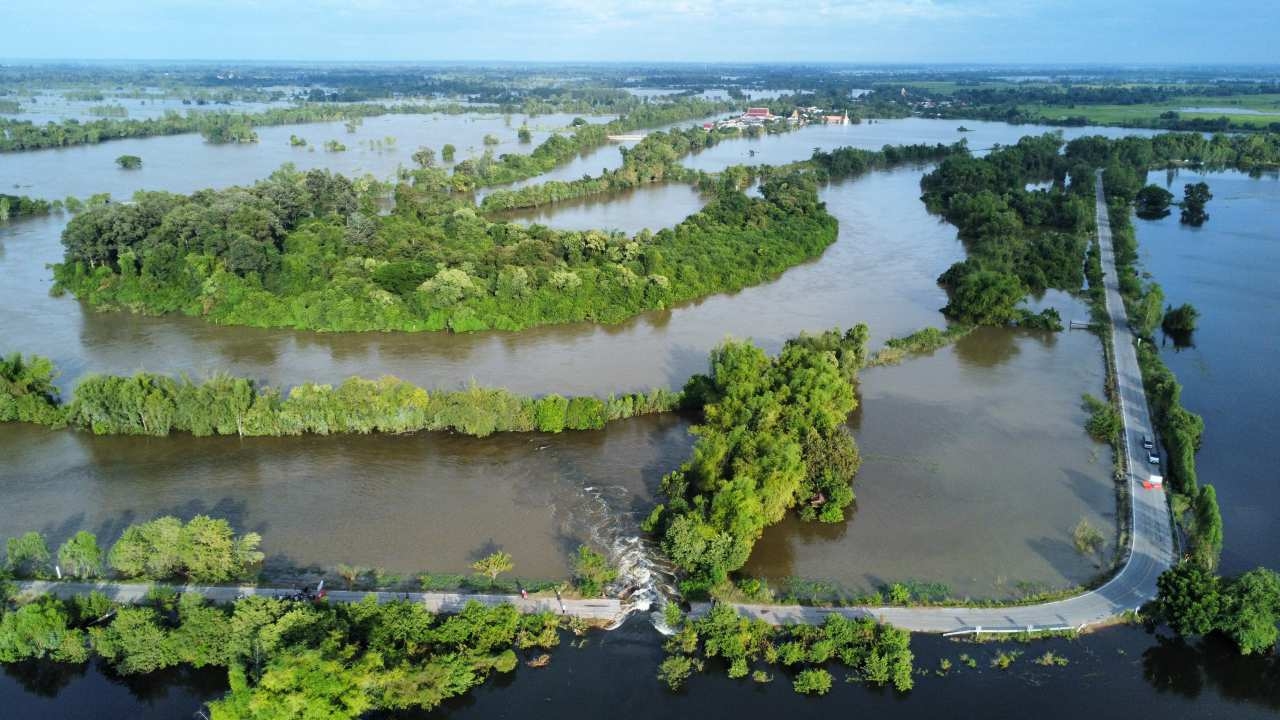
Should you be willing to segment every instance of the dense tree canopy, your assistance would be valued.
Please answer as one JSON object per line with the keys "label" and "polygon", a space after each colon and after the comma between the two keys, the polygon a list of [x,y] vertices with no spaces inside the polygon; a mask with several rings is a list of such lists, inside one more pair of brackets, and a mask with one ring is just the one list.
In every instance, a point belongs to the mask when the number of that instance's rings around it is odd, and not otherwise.
{"label": "dense tree canopy", "polygon": [[260,597],[247,597],[227,606],[210,605],[196,593],[184,593],[177,601],[162,592],[142,606],[122,606],[97,593],[68,600],[45,597],[14,609],[0,607],[0,663],[40,660],[81,663],[96,655],[122,676],[148,673],[179,666],[228,668],[231,690],[210,706],[211,716],[220,720],[295,718],[357,718],[377,710],[430,710],[482,683],[493,672],[511,672],[518,663],[515,649],[553,647],[559,642],[557,617],[548,613],[522,616],[512,605],[485,607],[473,602],[452,616],[434,616],[421,605],[402,600],[379,604],[372,595],[359,604],[306,603]]}
{"label": "dense tree canopy", "polygon": [[[1076,290],[1082,286],[1086,237],[1092,222],[1092,172],[1077,167],[1072,173],[1059,151],[1062,145],[1061,135],[1049,134],[1037,137],[1024,137],[1014,146],[996,148],[983,158],[953,154],[922,179],[923,199],[931,210],[941,213],[957,227],[969,250],[969,257],[948,269],[938,280],[950,291],[950,301],[943,312],[965,323],[1002,325],[1016,322],[1056,328],[1057,322],[1047,317],[1035,317],[1018,305],[1028,292],[1040,292],[1048,288]],[[1028,184],[1051,181],[1050,187],[1028,190]]]}
{"label": "dense tree canopy", "polygon": [[479,437],[506,431],[554,431],[602,429],[606,422],[675,409],[683,402],[681,394],[659,388],[651,392],[614,395],[604,399],[587,396],[565,397],[551,394],[536,398],[474,385],[459,391],[430,392],[393,377],[374,380],[351,378],[338,385],[301,383],[285,393],[245,378],[217,375],[202,382],[147,373],[124,376],[86,375],[77,383],[71,403],[61,404],[53,379],[53,364],[38,356],[27,359],[15,354],[0,361],[0,422],[21,421],[59,427],[69,425],[96,433],[163,436],[178,431],[200,436],[219,435],[261,436],[449,430]]}
{"label": "dense tree canopy", "polygon": [[836,239],[836,223],[818,200],[813,179],[799,173],[774,177],[762,184],[760,198],[723,186],[704,209],[672,228],[629,236],[620,233],[565,231],[486,220],[440,185],[441,171],[422,170],[416,183],[397,187],[395,213],[380,217],[375,210],[375,191],[318,169],[302,174],[287,168],[252,187],[192,194],[140,193],[131,204],[110,204],[81,213],[64,230],[65,262],[54,270],[59,284],[98,307],[122,307],[149,312],[181,312],[221,323],[331,330],[514,330],[541,324],[578,321],[617,322],[643,311],[757,283],[817,254]]}
{"label": "dense tree canopy", "polygon": [[[781,520],[790,508],[805,507],[801,515],[835,523],[844,519],[843,510],[854,500],[850,484],[860,462],[853,440],[844,427],[845,418],[856,407],[850,363],[842,368],[838,353],[822,348],[823,341],[789,342],[778,357],[771,358],[749,343],[727,342],[712,353],[710,374],[691,379],[685,395],[700,399],[706,419],[692,430],[698,439],[690,459],[662,481],[667,504],[649,521],[662,534],[662,549],[688,576],[683,587],[689,592],[705,592],[724,582],[728,573],[743,566],[765,527]],[[865,358],[866,328],[861,325],[843,336],[832,333],[852,357]]]}
{"label": "dense tree canopy", "polygon": [[1280,634],[1280,573],[1264,568],[1257,568],[1234,578],[1219,579],[1197,563],[1184,562],[1162,574],[1158,581],[1158,597],[1154,604],[1158,616],[1180,635],[1200,635],[1217,630],[1230,637],[1243,654],[1267,654],[1274,649]]}
{"label": "dense tree canopy", "polygon": [[701,618],[681,620],[665,644],[668,655],[659,676],[676,690],[694,670],[706,666],[704,660],[720,659],[731,679],[745,677],[757,668],[752,676],[758,682],[768,682],[772,679],[760,666],[781,665],[797,673],[793,686],[796,692],[824,694],[831,687],[831,676],[824,668],[837,663],[852,671],[850,678],[879,686],[891,685],[899,692],[906,692],[914,686],[914,656],[910,649],[910,633],[867,618],[852,620],[835,613],[828,615],[822,625],[789,625],[775,628],[763,620],[743,618],[729,605],[718,604]]}

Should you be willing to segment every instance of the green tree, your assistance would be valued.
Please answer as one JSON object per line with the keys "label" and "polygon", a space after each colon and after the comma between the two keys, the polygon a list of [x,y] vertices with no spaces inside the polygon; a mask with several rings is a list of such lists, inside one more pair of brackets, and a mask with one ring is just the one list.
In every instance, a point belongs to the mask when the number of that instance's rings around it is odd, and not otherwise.
{"label": "green tree", "polygon": [[1202,182],[1191,184],[1185,184],[1184,189],[1184,199],[1182,203],[1181,223],[1198,227],[1210,218],[1205,211],[1206,203],[1213,198],[1208,185]]}
{"label": "green tree", "polygon": [[1247,572],[1228,584],[1226,591],[1226,608],[1221,626],[1226,633],[1238,646],[1243,654],[1267,654],[1275,647],[1280,630],[1276,627],[1280,619],[1280,574],[1265,568],[1258,568]]}
{"label": "green tree", "polygon": [[1169,215],[1169,208],[1175,196],[1167,190],[1156,185],[1147,185],[1137,193],[1135,203],[1137,216],[1147,219],[1157,219]]}
{"label": "green tree", "polygon": [[659,666],[658,677],[672,691],[679,690],[687,681],[690,676],[701,667],[702,662],[683,654],[676,654],[667,656]]}
{"label": "green tree", "polygon": [[1164,299],[1162,288],[1154,282],[1147,285],[1134,309],[1134,321],[1135,329],[1142,337],[1150,337],[1163,317]]}
{"label": "green tree", "polygon": [[809,668],[798,673],[793,684],[794,690],[798,693],[824,695],[832,688],[832,676],[827,670],[820,668]]}
{"label": "green tree", "polygon": [[1113,443],[1123,430],[1123,422],[1117,409],[1110,403],[1099,399],[1087,393],[1083,396],[1086,408],[1092,413],[1087,423],[1087,431],[1092,438],[1101,442]]}
{"label": "green tree", "polygon": [[513,571],[514,567],[512,556],[504,551],[496,551],[472,563],[473,571],[488,577],[491,586],[495,584],[499,574]]}
{"label": "green tree", "polygon": [[518,131],[518,139],[520,143],[525,144],[532,142],[532,134],[527,125],[522,125]]}
{"label": "green tree", "polygon": [[1200,564],[1183,562],[1162,573],[1157,582],[1158,593],[1155,603],[1158,615],[1177,633],[1184,636],[1203,635],[1214,629],[1219,622],[1223,609],[1223,599],[1218,578]]}
{"label": "green tree", "polygon": [[339,577],[343,579],[347,590],[351,590],[359,578],[369,571],[367,568],[360,566],[355,566],[344,564],[338,564],[335,569]]}
{"label": "green tree", "polygon": [[1209,571],[1216,568],[1224,540],[1222,520],[1214,486],[1206,484],[1200,488],[1193,501],[1192,508],[1194,515],[1194,526],[1191,540],[1193,558]]}
{"label": "green tree", "polygon": [[443,162],[453,162],[456,154],[456,147],[452,144],[447,143],[442,146],[441,155]]}
{"label": "green tree", "polygon": [[1176,308],[1168,306],[1162,319],[1162,327],[1168,334],[1189,334],[1196,329],[1199,313],[1192,305],[1185,303]]}
{"label": "green tree", "polygon": [[144,577],[160,580],[180,575],[193,582],[223,582],[239,578],[264,558],[258,549],[261,539],[256,532],[236,537],[227,520],[198,515],[185,525],[178,518],[166,517],[128,527],[108,555],[108,563],[125,577]]}
{"label": "green tree", "polygon": [[422,168],[429,168],[434,166],[436,155],[435,150],[429,147],[422,146],[412,154],[412,160]]}
{"label": "green tree", "polygon": [[178,518],[167,516],[147,522],[127,527],[108,553],[108,564],[124,577],[146,577],[154,579],[169,579],[178,574],[181,569],[180,547],[182,540],[182,522]]}
{"label": "green tree", "polygon": [[118,166],[123,169],[136,169],[142,167],[142,160],[139,156],[133,155],[121,155],[114,160]]}
{"label": "green tree", "polygon": [[979,270],[965,276],[954,289],[950,302],[943,310],[946,314],[962,322],[985,325],[1005,325],[1018,318],[1017,305],[1027,293],[1026,288],[1015,275],[990,270]]}
{"label": "green tree", "polygon": [[51,660],[57,662],[81,663],[89,658],[83,631],[71,627],[71,621],[62,603],[51,597],[44,597],[15,609],[0,613],[0,662],[11,663],[27,660]]}
{"label": "green tree", "polygon": [[379,663],[377,657],[366,654],[354,662],[346,661],[341,653],[328,653],[318,649],[299,649],[272,660],[256,685],[250,685],[245,673],[237,666],[230,671],[230,690],[225,698],[210,704],[211,720],[284,720],[288,718],[323,718],[335,720],[356,720],[374,707],[375,678]]}
{"label": "green tree", "polygon": [[239,578],[250,567],[261,561],[263,554],[257,550],[262,538],[256,533],[248,533],[236,538],[229,523],[224,519],[216,519],[198,514],[190,520],[183,529],[180,542],[179,557],[184,573],[191,581],[212,583],[223,582]]}
{"label": "green tree", "polygon": [[30,531],[18,537],[10,538],[6,541],[6,569],[17,576],[42,578],[50,576],[51,555],[45,539],[40,532]]}
{"label": "green tree", "polygon": [[573,573],[575,582],[582,595],[589,597],[595,597],[602,594],[606,586],[618,577],[618,570],[610,565],[606,557],[585,545],[581,545],[578,549],[577,556],[574,561]]}
{"label": "green tree", "polygon": [[96,538],[92,533],[82,530],[64,542],[58,550],[58,561],[61,568],[67,573],[76,578],[88,578],[100,575],[102,571],[103,553],[98,544]]}

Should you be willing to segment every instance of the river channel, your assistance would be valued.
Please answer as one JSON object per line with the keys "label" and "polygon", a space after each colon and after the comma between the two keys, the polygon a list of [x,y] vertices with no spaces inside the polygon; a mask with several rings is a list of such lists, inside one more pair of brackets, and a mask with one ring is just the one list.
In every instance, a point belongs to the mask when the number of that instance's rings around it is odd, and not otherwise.
{"label": "river channel", "polygon": [[[0,534],[38,526],[56,537],[85,525],[108,534],[122,523],[164,512],[216,512],[263,533],[274,559],[300,564],[347,562],[406,570],[460,571],[486,547],[519,548],[518,571],[529,577],[564,575],[566,553],[602,520],[586,508],[603,508],[608,521],[627,528],[651,502],[658,479],[688,455],[687,420],[647,417],[610,426],[606,432],[473,439],[436,435],[265,440],[100,438],[25,428],[5,428],[0,447],[16,459],[0,487],[16,511],[0,517]],[[678,386],[705,367],[707,352],[726,336],[750,337],[772,352],[795,333],[868,322],[875,341],[943,322],[936,276],[964,253],[952,227],[927,213],[917,198],[921,167],[905,167],[827,186],[821,195],[840,222],[840,239],[823,256],[763,285],[642,316],[619,326],[570,325],[517,333],[449,334],[328,334],[216,327],[195,319],[91,312],[70,297],[49,297],[47,263],[58,261],[61,217],[14,222],[0,234],[0,316],[8,347],[51,356],[65,372],[64,385],[85,372],[186,372],[199,377],[222,369],[279,384],[391,373],[429,387],[455,387],[471,379],[528,393],[595,393]],[[863,410],[851,420],[867,459],[853,521],[821,527],[784,523],[766,535],[751,569],[768,578],[821,577],[854,590],[871,590],[886,580],[917,579],[942,582],[959,595],[1009,597],[1025,587],[1063,587],[1086,581],[1097,568],[1068,547],[1070,528],[1082,518],[1107,530],[1115,524],[1107,452],[1084,436],[1080,394],[1101,392],[1100,349],[1094,336],[1078,333],[1049,336],[994,330],[976,334],[934,356],[868,372],[862,383]],[[701,205],[696,193],[679,185],[646,187],[624,196],[557,206],[528,219],[563,227],[656,228],[676,223]],[[908,143],[947,131],[936,122],[894,121]],[[799,149],[831,128],[809,128],[784,136]],[[1073,298],[1051,298],[1068,317],[1084,313]],[[180,187],[226,182],[216,175],[203,183],[187,178]],[[1007,143],[1022,130],[1005,126]],[[3,158],[23,163],[35,153]]]}
{"label": "river channel", "polygon": [[[464,438],[445,435],[276,439],[110,438],[16,426],[0,427],[0,536],[35,527],[57,538],[83,526],[108,537],[123,524],[162,512],[212,512],[261,533],[274,562],[378,565],[399,571],[458,571],[487,548],[508,548],[522,577],[563,576],[567,552],[603,524],[626,530],[652,502],[657,480],[689,452],[688,419],[667,415],[618,423],[601,432]],[[85,371],[235,372],[278,383],[393,373],[430,386],[454,386],[471,378],[525,392],[594,392],[677,385],[705,365],[706,351],[727,334],[754,338],[772,351],[797,331],[868,321],[877,340],[942,321],[936,275],[964,254],[952,228],[925,213],[918,197],[919,168],[903,168],[829,186],[822,196],[841,223],[840,240],[821,257],[757,288],[712,298],[610,327],[568,326],[511,334],[464,335],[323,334],[213,327],[193,319],[92,313],[70,298],[50,298],[45,263],[59,260],[60,217],[0,226],[0,323],[5,351],[39,352],[57,360],[69,381]],[[1070,527],[1081,518],[1110,529],[1115,511],[1108,451],[1084,436],[1080,393],[1101,391],[1100,348],[1094,336],[984,330],[927,357],[863,373],[860,410],[849,419],[865,458],[851,520],[831,527],[781,523],[760,542],[750,570],[777,580],[793,575],[831,581],[854,591],[897,580],[941,581],[956,595],[1008,596],[1029,585],[1062,587],[1088,579],[1095,566],[1069,548]],[[1214,639],[1190,647],[1125,628],[1053,647],[1070,658],[1069,668],[1044,669],[1024,660],[1007,673],[986,667],[995,647],[958,646],[934,637],[914,640],[922,667],[966,651],[981,657],[980,669],[921,679],[906,699],[841,683],[822,701],[794,697],[784,676],[761,688],[703,675],[677,696],[650,681],[661,652],[649,627],[634,621],[615,633],[593,635],[585,649],[562,648],[547,671],[521,669],[512,679],[491,683],[443,712],[456,718],[548,714],[566,717],[682,715],[733,717],[768,712],[801,716],[887,711],[918,718],[1035,711],[1037,715],[1264,717],[1280,710],[1280,675],[1273,661],[1238,659]],[[1169,220],[1137,223],[1144,261],[1174,303],[1192,301],[1203,313],[1194,348],[1165,354],[1186,387],[1184,403],[1207,417],[1200,477],[1218,486],[1228,537],[1223,567],[1233,572],[1280,557],[1274,525],[1276,457],[1266,435],[1278,387],[1269,364],[1276,328],[1280,182],[1214,173],[1210,223],[1196,232]],[[180,673],[124,682],[94,668],[8,666],[0,678],[0,697],[15,717],[185,717],[224,689],[221,674]],[[178,191],[253,180],[279,164],[243,148],[215,148],[184,137],[139,140],[154,172],[144,186]],[[815,146],[955,140],[954,121],[908,120],[820,129],[717,146],[692,161],[713,163],[712,153],[788,145],[757,163],[799,159]],[[88,172],[73,153],[59,164],[33,153],[0,157],[3,186],[42,179],[40,195],[129,194],[137,182],[110,170]],[[562,226],[662,227],[697,209],[696,196],[659,203],[626,199],[559,207],[541,221]],[[1039,129],[967,122],[977,142],[1009,142]],[[189,142],[208,156],[163,158],[162,141]],[[1051,294],[1066,319],[1084,312],[1075,300]],[[350,171],[337,154],[315,153],[316,163]],[[835,133],[873,129],[862,141],[835,139]],[[1176,191],[1194,175],[1166,179]],[[127,151],[108,143],[103,157]]]}

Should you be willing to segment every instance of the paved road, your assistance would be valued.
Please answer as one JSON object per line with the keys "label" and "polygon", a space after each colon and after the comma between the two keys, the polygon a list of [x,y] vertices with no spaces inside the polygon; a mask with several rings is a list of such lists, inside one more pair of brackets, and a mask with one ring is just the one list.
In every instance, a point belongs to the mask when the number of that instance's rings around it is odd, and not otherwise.
{"label": "paved road", "polygon": [[[467,602],[474,601],[487,605],[509,603],[526,613],[546,611],[580,617],[588,620],[614,622],[622,618],[623,612],[620,601],[614,598],[590,599],[564,599],[562,603],[556,597],[532,596],[526,599],[511,595],[494,594],[377,592],[332,590],[327,592],[327,598],[334,602],[359,602],[370,594],[376,595],[380,602],[406,598],[424,604],[430,611],[451,613],[461,610]],[[20,584],[20,592],[33,595],[52,594],[61,597],[81,595],[97,590],[120,602],[133,603],[144,601],[154,584],[130,583],[94,583],[31,581]],[[209,599],[218,602],[230,602],[242,595],[253,595],[271,597],[291,595],[296,592],[296,588],[269,588],[249,586],[227,586],[171,585],[173,589],[185,592],[197,592]]]}
{"label": "paved road", "polygon": [[[1131,497],[1131,545],[1121,572],[1098,589],[1060,601],[1016,607],[970,609],[961,607],[863,607],[829,608],[743,604],[735,605],[741,613],[779,624],[789,622],[821,623],[826,615],[836,613],[851,617],[872,617],[912,631],[925,632],[1001,631],[1076,628],[1106,622],[1126,611],[1136,609],[1155,596],[1157,576],[1172,563],[1172,541],[1165,493],[1141,486],[1150,471],[1141,441],[1143,434],[1154,437],[1136,355],[1118,285],[1108,217],[1099,174],[1096,212],[1109,316],[1125,430],[1125,445]],[[557,601],[554,597],[522,599],[514,596],[446,593],[409,593],[409,597],[435,611],[456,611],[472,599],[489,605],[509,602],[525,612],[551,610],[594,620],[618,621],[624,613],[617,599]],[[51,592],[62,597],[98,589],[121,601],[142,601],[151,586],[143,584],[28,583],[21,587],[31,593]],[[272,596],[292,593],[294,589],[241,587],[187,587],[217,601],[231,601],[240,593]],[[332,601],[355,602],[366,596],[366,592],[333,591],[328,595]],[[404,597],[404,593],[377,593],[381,601]],[[695,603],[694,614],[704,613],[710,605]]]}
{"label": "paved road", "polygon": [[[1060,601],[1017,607],[972,609],[959,607],[904,608],[881,607],[819,608],[798,606],[736,605],[742,614],[775,622],[820,622],[827,614],[838,613],[851,617],[874,617],[912,631],[931,632],[958,632],[979,629],[1005,631],[1020,629],[1076,628],[1105,622],[1129,610],[1136,609],[1155,596],[1157,576],[1172,564],[1172,540],[1166,496],[1162,491],[1144,489],[1142,482],[1151,474],[1142,442],[1143,435],[1154,436],[1134,345],[1118,284],[1109,221],[1099,172],[1097,180],[1096,212],[1108,311],[1120,398],[1123,413],[1125,448],[1131,497],[1131,543],[1125,564],[1116,576],[1096,590]],[[709,606],[699,603],[694,613],[705,612]]]}

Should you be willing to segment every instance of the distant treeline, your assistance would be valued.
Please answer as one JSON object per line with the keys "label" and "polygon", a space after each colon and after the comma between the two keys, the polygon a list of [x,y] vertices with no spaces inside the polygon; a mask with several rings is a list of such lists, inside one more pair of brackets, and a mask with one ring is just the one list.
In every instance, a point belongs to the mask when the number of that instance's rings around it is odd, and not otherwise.
{"label": "distant treeline", "polygon": [[864,102],[892,101],[905,88],[915,102],[932,101],[929,113],[943,117],[986,120],[1016,124],[1042,124],[1075,127],[1100,124],[1121,127],[1150,128],[1182,132],[1280,132],[1280,121],[1266,123],[1240,122],[1225,114],[1217,118],[1185,117],[1178,111],[1153,107],[1150,117],[1111,119],[1103,121],[1085,114],[1071,115],[1047,114],[1040,108],[1053,108],[1068,112],[1072,109],[1093,106],[1132,106],[1164,103],[1183,97],[1194,97],[1211,100],[1280,92],[1280,86],[1273,82],[1202,85],[1174,84],[1159,85],[1125,84],[1086,85],[1029,83],[1010,86],[959,85],[948,92],[939,92],[908,82],[902,85],[877,85],[871,94],[860,99]]}
{"label": "distant treeline", "polygon": [[576,198],[622,191],[647,184],[677,179],[684,180],[687,172],[680,164],[680,159],[690,153],[716,145],[722,138],[738,136],[737,131],[706,131],[699,127],[650,133],[632,148],[619,148],[623,158],[622,168],[606,171],[598,177],[587,177],[570,181],[552,181],[513,190],[496,190],[486,195],[481,203],[481,209],[487,212],[544,206]]}
{"label": "distant treeline", "polygon": [[554,134],[527,155],[514,153],[494,157],[490,151],[479,158],[465,160],[454,166],[454,190],[468,190],[477,187],[507,184],[541,175],[585,152],[607,144],[609,135],[623,134],[641,129],[705,117],[734,108],[733,104],[688,97],[681,97],[675,101],[645,105],[611,122],[600,124],[591,124],[584,121],[575,121],[575,127],[570,134]]}
{"label": "distant treeline", "polygon": [[622,148],[624,166],[598,176],[569,181],[553,181],[514,190],[499,190],[485,196],[481,204],[483,211],[496,211],[541,206],[583,197],[627,190],[641,185],[671,180],[695,183],[705,190],[715,189],[724,178],[731,187],[746,188],[756,178],[802,170],[814,170],[820,181],[848,178],[876,169],[909,162],[933,162],[952,154],[968,152],[963,142],[952,145],[887,145],[879,152],[846,147],[826,152],[816,150],[811,159],[775,168],[768,166],[733,166],[717,174],[689,170],[681,165],[681,159],[688,154],[714,146],[724,139],[738,137],[739,131],[731,128],[708,131],[696,127],[684,130],[651,133],[632,149]]}
{"label": "distant treeline", "polygon": [[196,435],[283,436],[307,434],[386,433],[445,430],[481,437],[497,432],[584,430],[603,428],[608,421],[673,410],[681,406],[682,394],[662,389],[601,399],[589,396],[563,397],[555,394],[534,398],[499,389],[472,386],[460,391],[429,391],[390,376],[375,380],[351,378],[336,386],[308,383],[293,387],[287,394],[244,378],[219,375],[202,382],[147,373],[129,376],[87,375],[77,383],[70,402],[63,403],[54,382],[57,370],[47,358],[14,354],[0,359],[0,422],[27,422],[56,427],[72,426],[100,434],[164,436],[177,431]]}
{"label": "distant treeline", "polygon": [[383,330],[517,330],[537,325],[578,321],[619,322],[640,312],[759,283],[821,252],[836,239],[837,223],[818,200],[814,178],[795,173],[771,178],[761,185],[761,197],[749,197],[735,187],[718,187],[708,205],[672,228],[629,235],[596,231],[558,231],[542,226],[491,222],[478,215],[473,204],[451,193],[443,170],[427,167],[396,188],[392,214],[378,215],[375,190],[364,190],[345,177],[314,169],[304,174],[285,169],[251,187],[201,191],[189,196],[152,192],[136,194],[133,203],[100,205],[75,216],[64,230],[65,262],[54,269],[57,284],[98,308],[123,308],[151,313],[180,312],[225,324],[340,331]]}
{"label": "distant treeline", "polygon": [[[391,114],[424,114],[434,112],[513,112],[514,108],[485,105],[450,104],[438,107],[419,104],[392,104],[309,102],[301,105],[268,109],[254,113],[222,111],[189,111],[185,114],[169,111],[159,118],[133,119],[106,117],[84,122],[75,119],[39,124],[27,120],[0,118],[0,152],[25,151],[97,143],[109,140],[195,133],[214,143],[254,142],[258,139],[254,127],[347,120]],[[730,108],[730,104],[699,100],[682,99],[675,102],[636,106],[629,115],[615,122],[632,129],[701,117]],[[528,110],[538,112],[577,112],[582,106],[558,106],[548,101],[533,104]],[[538,172],[550,170],[553,164]]]}

